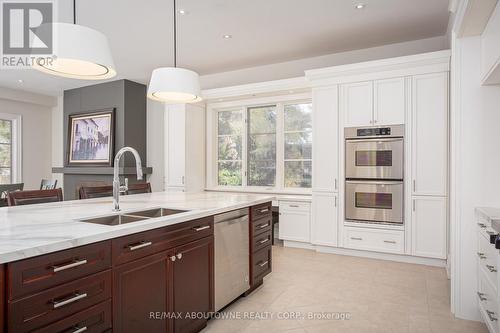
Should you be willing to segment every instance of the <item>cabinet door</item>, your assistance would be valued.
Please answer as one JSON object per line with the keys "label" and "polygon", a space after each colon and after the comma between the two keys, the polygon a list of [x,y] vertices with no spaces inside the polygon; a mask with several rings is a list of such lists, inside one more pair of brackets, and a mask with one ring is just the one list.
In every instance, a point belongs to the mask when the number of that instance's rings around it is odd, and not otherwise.
{"label": "cabinet door", "polygon": [[447,230],[447,199],[444,197],[413,197],[412,208],[412,254],[416,256],[445,259],[446,258]]}
{"label": "cabinet door", "polygon": [[344,117],[344,127],[365,126],[370,126],[373,122],[373,81],[362,82],[344,84],[340,87],[342,92],[341,99],[342,110]]}
{"label": "cabinet door", "polygon": [[436,73],[434,74],[419,75],[413,77],[412,92],[413,96],[412,117],[412,141],[413,151],[412,155],[413,183],[413,195],[422,195],[445,196],[447,187],[448,131],[448,73]]}
{"label": "cabinet door", "polygon": [[384,125],[405,124],[405,119],[406,100],[405,95],[405,78],[394,78],[392,79],[378,80],[374,81],[374,124],[379,125]]}
{"label": "cabinet door", "polygon": [[168,107],[167,142],[167,152],[166,156],[167,162],[167,186],[184,186],[185,174],[185,109],[183,105],[172,105]]}
{"label": "cabinet door", "polygon": [[113,269],[113,332],[125,333],[126,332],[134,333],[139,332],[152,332],[165,333],[167,330],[167,321],[163,318],[160,320],[155,320],[150,317],[152,313],[165,313],[168,309],[168,288],[171,287],[168,277],[169,263],[168,254],[165,252],[153,255],[121,265]]}
{"label": "cabinet door", "polygon": [[214,252],[214,238],[211,236],[182,246],[175,249],[176,259],[173,266],[174,296],[173,312],[181,314],[182,318],[176,318],[174,321],[174,332],[178,333],[183,332],[197,332],[206,326],[207,319],[198,317],[190,318],[185,314],[201,314],[213,311],[214,307],[214,272],[213,268]]}
{"label": "cabinet door", "polygon": [[312,197],[312,235],[311,240],[313,244],[331,246],[337,246],[338,228],[338,198],[337,194],[318,193],[314,193]]}
{"label": "cabinet door", "polygon": [[334,192],[338,191],[338,161],[339,148],[338,129],[338,85],[326,88],[317,88],[313,90],[313,140],[314,146],[313,153],[313,175],[312,179],[314,191],[330,192]]}
{"label": "cabinet door", "polygon": [[[302,209],[303,205],[297,204],[298,205],[286,203],[284,204],[280,202],[279,231],[279,239],[285,240],[303,242],[310,242],[310,208],[307,203],[307,208]],[[296,210],[295,208],[290,206],[298,206]]]}

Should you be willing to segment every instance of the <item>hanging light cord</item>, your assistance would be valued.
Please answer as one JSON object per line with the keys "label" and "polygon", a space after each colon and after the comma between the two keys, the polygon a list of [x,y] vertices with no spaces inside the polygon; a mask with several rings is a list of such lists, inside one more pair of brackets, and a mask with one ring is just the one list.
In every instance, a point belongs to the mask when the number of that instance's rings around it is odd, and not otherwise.
{"label": "hanging light cord", "polygon": [[77,25],[76,24],[76,0],[73,0],[73,24]]}
{"label": "hanging light cord", "polygon": [[176,32],[176,0],[174,0],[173,3],[173,30],[174,48],[174,67],[177,67],[177,45]]}

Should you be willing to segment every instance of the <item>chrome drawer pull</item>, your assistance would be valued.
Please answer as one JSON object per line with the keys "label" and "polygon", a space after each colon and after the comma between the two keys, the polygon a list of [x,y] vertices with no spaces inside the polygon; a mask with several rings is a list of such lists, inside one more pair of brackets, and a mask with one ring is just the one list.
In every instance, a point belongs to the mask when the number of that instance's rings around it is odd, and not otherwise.
{"label": "chrome drawer pull", "polygon": [[182,253],[180,253],[176,255],[177,259],[180,259],[178,260],[182,259]]}
{"label": "chrome drawer pull", "polygon": [[384,240],[384,243],[395,244],[396,244],[396,241],[394,241]]}
{"label": "chrome drawer pull", "polygon": [[54,273],[62,271],[76,267],[86,264],[87,264],[88,261],[85,259],[81,260],[77,260],[72,262],[72,263],[60,266],[53,266],[53,271]]}
{"label": "chrome drawer pull", "polygon": [[208,225],[207,226],[199,227],[194,227],[193,230],[197,231],[197,232],[208,229],[211,227]]}
{"label": "chrome drawer pull", "polygon": [[269,238],[267,238],[262,240],[258,243],[263,244],[269,241]]}
{"label": "chrome drawer pull", "polygon": [[360,237],[349,237],[353,240],[357,240],[361,241],[363,239]]}
{"label": "chrome drawer pull", "polygon": [[137,250],[143,248],[150,246],[153,244],[151,241],[144,241],[140,243],[135,245],[128,245],[128,249],[131,251]]}
{"label": "chrome drawer pull", "polygon": [[81,327],[75,326],[74,328],[75,330],[71,333],[79,333],[87,331],[88,328],[86,326],[79,328]]}
{"label": "chrome drawer pull", "polygon": [[486,225],[483,223],[477,223],[480,228],[486,228]]}
{"label": "chrome drawer pull", "polygon": [[491,322],[492,321],[497,321],[497,318],[495,317],[494,316],[495,313],[493,311],[487,310],[486,311],[486,312]]}
{"label": "chrome drawer pull", "polygon": [[269,211],[269,208],[264,208],[266,209],[262,209],[261,208],[260,213],[265,213]]}
{"label": "chrome drawer pull", "polygon": [[289,205],[289,207],[295,208],[299,208],[301,206],[297,205]]}
{"label": "chrome drawer pull", "polygon": [[268,261],[267,260],[259,264],[260,267],[265,267],[268,263]]}
{"label": "chrome drawer pull", "polygon": [[490,272],[497,272],[497,270],[494,266],[490,265],[486,265],[486,266]]}
{"label": "chrome drawer pull", "polygon": [[269,226],[269,223],[264,224],[260,225],[259,224],[259,229],[262,229]]}
{"label": "chrome drawer pull", "polygon": [[61,301],[53,301],[53,308],[56,309],[69,304],[73,303],[77,301],[85,298],[88,296],[87,293],[80,294],[76,293],[75,296],[65,300]]}
{"label": "chrome drawer pull", "polygon": [[477,253],[478,257],[481,259],[486,259],[486,257],[484,253],[478,252]]}
{"label": "chrome drawer pull", "polygon": [[484,293],[478,292],[477,293],[478,297],[480,301],[486,301],[487,299],[488,298],[484,297],[485,295]]}
{"label": "chrome drawer pull", "polygon": [[176,256],[174,255],[170,257],[170,260],[173,262],[177,261],[176,260]]}

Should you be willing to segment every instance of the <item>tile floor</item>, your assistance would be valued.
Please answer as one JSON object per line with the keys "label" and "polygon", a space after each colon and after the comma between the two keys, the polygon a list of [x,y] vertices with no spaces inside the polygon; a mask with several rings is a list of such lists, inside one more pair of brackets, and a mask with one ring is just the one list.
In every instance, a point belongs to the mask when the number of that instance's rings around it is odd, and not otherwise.
{"label": "tile floor", "polygon": [[[314,251],[274,246],[273,251],[273,272],[264,280],[264,285],[249,296],[241,298],[225,309],[224,314],[234,313],[265,316],[267,312],[273,313],[273,318],[257,320],[245,319],[212,319],[203,333],[248,332],[277,332],[302,333],[331,332],[408,333],[412,332],[427,333],[465,333],[488,332],[483,323],[455,319],[450,312],[450,298],[449,283],[444,269],[434,267],[320,253]],[[351,317],[347,320],[327,319],[311,320],[306,317],[311,314],[348,313]],[[297,317],[285,320],[280,318],[297,313]]]}

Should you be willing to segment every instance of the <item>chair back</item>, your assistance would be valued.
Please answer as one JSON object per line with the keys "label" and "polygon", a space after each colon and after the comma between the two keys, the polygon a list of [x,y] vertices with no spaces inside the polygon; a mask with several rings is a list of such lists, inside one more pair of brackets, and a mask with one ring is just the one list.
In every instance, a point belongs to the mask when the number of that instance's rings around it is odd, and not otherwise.
{"label": "chair back", "polygon": [[27,205],[32,204],[46,203],[63,201],[63,196],[62,189],[58,189],[48,190],[41,190],[19,191],[9,192],[7,197],[8,205],[11,206]]}
{"label": "chair back", "polygon": [[56,189],[57,185],[57,180],[42,179],[41,182],[40,186],[40,190],[47,190]]}
{"label": "chair back", "polygon": [[82,199],[87,199],[104,197],[108,197],[113,196],[113,187],[109,185],[104,185],[106,186],[84,186],[80,187],[79,192],[79,198]]}
{"label": "chair back", "polygon": [[15,184],[0,184],[0,207],[6,206],[8,205],[7,198],[9,192],[18,191],[22,191],[24,187],[24,183],[17,183]]}
{"label": "chair back", "polygon": [[133,184],[129,184],[128,186],[127,195],[134,194],[150,193],[152,192],[150,183],[135,183]]}

